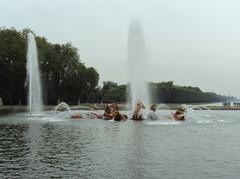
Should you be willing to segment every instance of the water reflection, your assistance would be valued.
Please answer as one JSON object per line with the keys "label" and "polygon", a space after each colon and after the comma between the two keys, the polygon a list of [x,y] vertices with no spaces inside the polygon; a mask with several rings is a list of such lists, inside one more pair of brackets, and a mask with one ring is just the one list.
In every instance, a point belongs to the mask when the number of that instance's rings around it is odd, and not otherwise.
{"label": "water reflection", "polygon": [[10,177],[20,177],[27,171],[28,165],[28,156],[30,152],[30,149],[28,145],[29,140],[28,139],[25,134],[28,129],[29,129],[29,125],[27,124],[14,124],[0,123],[0,171],[1,176]]}
{"label": "water reflection", "polygon": [[78,170],[78,176],[91,176],[93,168],[93,161],[91,157],[91,151],[86,151],[92,143],[94,139],[91,137],[91,133],[87,132],[87,133],[82,130],[80,126],[70,126],[66,128],[64,125],[59,125],[48,123],[41,125],[40,131],[41,135],[40,136],[38,151],[37,155],[39,158],[41,170],[39,170],[38,175],[45,175],[54,177],[58,176],[62,176],[65,171],[68,175],[67,177],[76,176],[76,170]]}
{"label": "water reflection", "polygon": [[131,140],[128,143],[126,151],[128,151],[125,157],[127,168],[129,169],[128,171],[128,175],[132,177],[130,178],[144,178],[144,175],[147,174],[146,168],[143,167],[144,159],[144,157],[147,157],[147,153],[144,146],[143,142],[146,136],[144,133],[144,129],[142,124],[140,123],[142,122],[137,122],[136,124],[132,125],[131,133],[129,133],[129,137],[127,137]]}

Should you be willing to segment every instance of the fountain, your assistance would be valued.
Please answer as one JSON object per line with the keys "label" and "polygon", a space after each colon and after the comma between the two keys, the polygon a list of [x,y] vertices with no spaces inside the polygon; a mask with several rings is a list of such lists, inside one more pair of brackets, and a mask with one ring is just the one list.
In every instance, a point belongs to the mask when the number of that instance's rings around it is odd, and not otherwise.
{"label": "fountain", "polygon": [[60,103],[52,109],[52,111],[57,112],[58,110],[62,111],[66,111],[65,110],[69,112],[71,112],[71,109],[67,103],[63,102]]}
{"label": "fountain", "polygon": [[132,108],[136,104],[137,100],[138,100],[142,101],[145,106],[149,107],[150,102],[149,95],[149,86],[147,80],[148,77],[147,72],[148,71],[147,67],[145,49],[144,39],[142,30],[140,22],[138,19],[133,19],[130,23],[128,35],[128,73],[130,82],[130,86],[128,90],[129,101]]}
{"label": "fountain", "polygon": [[30,114],[35,115],[39,115],[43,110],[42,94],[41,87],[40,77],[38,61],[38,56],[35,38],[33,34],[29,32],[28,37],[28,42],[27,61],[26,65],[27,71],[27,80],[26,80],[28,84],[28,105]]}

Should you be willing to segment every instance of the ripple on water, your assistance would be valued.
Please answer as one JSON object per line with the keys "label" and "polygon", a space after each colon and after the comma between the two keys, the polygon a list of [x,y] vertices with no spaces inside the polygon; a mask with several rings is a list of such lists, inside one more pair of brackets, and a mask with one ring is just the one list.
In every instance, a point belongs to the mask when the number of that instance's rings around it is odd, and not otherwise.
{"label": "ripple on water", "polygon": [[212,123],[212,121],[208,120],[199,120],[195,123],[204,124]]}
{"label": "ripple on water", "polygon": [[181,125],[182,123],[183,122],[175,121],[163,121],[157,120],[159,121],[151,121],[145,122],[145,124],[150,125]]}
{"label": "ripple on water", "polygon": [[[131,120],[124,122],[113,122],[98,120],[65,120],[61,122],[55,122],[50,120],[36,121],[27,119],[23,120],[14,119],[14,122],[9,119],[4,121],[0,120],[0,178],[100,178],[177,178],[181,179],[200,178],[208,178],[216,176],[220,178],[236,178],[240,175],[239,138],[239,131],[240,125],[238,113],[233,113],[234,118],[220,116],[218,119],[202,118],[190,118],[183,122],[165,120],[136,122]],[[152,127],[154,126],[178,126],[176,127]],[[230,120],[232,123],[225,123]]]}

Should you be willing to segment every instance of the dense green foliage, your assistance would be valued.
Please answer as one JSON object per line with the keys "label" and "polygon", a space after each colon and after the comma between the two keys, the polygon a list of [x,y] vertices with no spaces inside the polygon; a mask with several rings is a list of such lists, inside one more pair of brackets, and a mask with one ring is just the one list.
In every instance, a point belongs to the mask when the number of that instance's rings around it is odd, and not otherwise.
{"label": "dense green foliage", "polygon": [[[43,37],[36,37],[41,74],[43,85],[44,100],[45,104],[56,104],[58,100],[65,101],[69,103],[77,103],[79,99],[83,102],[87,102],[93,100],[94,95],[99,79],[99,75],[93,67],[88,68],[82,63],[80,61],[78,50],[69,43],[60,45],[61,44],[54,44],[50,43]],[[0,90],[0,97],[2,97],[5,104],[17,104],[20,102],[24,104],[26,103],[27,89],[25,84],[26,74],[26,63],[27,41],[27,33],[31,30],[27,29],[22,31],[18,31],[14,29],[0,29],[0,83],[1,81]]]}
{"label": "dense green foliage", "polygon": [[[200,102],[210,102],[227,101],[235,98],[234,97],[217,95],[217,94],[209,92],[202,92],[198,87],[184,86],[175,86],[172,81],[167,82],[155,83],[150,83],[150,91],[152,95],[153,93],[152,102],[157,103],[179,103]],[[126,85],[119,85],[119,87],[116,83],[110,82],[104,82],[103,88],[102,91],[102,100],[105,102],[124,102],[126,101],[126,97],[127,89]]]}
{"label": "dense green foliage", "polygon": [[198,87],[184,86],[177,86],[173,84],[173,80],[168,82],[156,83],[150,83],[150,88],[151,92],[153,95],[153,102],[157,103],[161,102],[168,103],[180,103],[201,102],[215,102],[226,101],[234,99],[234,97],[228,96],[223,96],[210,92],[202,92]]}
{"label": "dense green foliage", "polygon": [[[127,89],[126,85],[119,85],[116,83],[108,81],[103,83],[103,88],[98,88],[99,74],[93,67],[86,67],[80,60],[78,50],[69,43],[65,44],[53,44],[49,42],[43,37],[36,36],[36,40],[37,44],[43,90],[44,102],[46,104],[56,104],[58,100],[66,102],[70,104],[77,104],[79,101],[84,102],[127,102]],[[6,29],[2,28],[0,31],[0,97],[2,97],[4,104],[26,104],[27,101],[26,72],[27,34],[32,31],[29,29],[25,29],[22,31],[18,31],[15,29]],[[171,103],[182,102],[211,102],[228,100],[232,97],[221,96],[214,93],[208,93],[202,92],[198,87],[183,87],[173,85],[173,82],[163,82],[161,83],[150,83],[150,87],[151,93],[155,95],[152,100],[156,103],[163,102]]]}
{"label": "dense green foliage", "polygon": [[14,104],[18,103],[19,100],[23,101],[26,95],[26,92],[24,88],[25,78],[26,72],[25,68],[26,58],[25,60],[26,52],[26,40],[24,35],[14,29],[2,29],[0,32],[0,84],[1,82],[0,89],[0,93],[4,103],[10,104]]}
{"label": "dense green foliage", "polygon": [[119,85],[116,83],[109,81],[105,82],[103,82],[103,87],[101,91],[101,100],[105,102],[126,102],[127,98],[126,93],[126,85]]}

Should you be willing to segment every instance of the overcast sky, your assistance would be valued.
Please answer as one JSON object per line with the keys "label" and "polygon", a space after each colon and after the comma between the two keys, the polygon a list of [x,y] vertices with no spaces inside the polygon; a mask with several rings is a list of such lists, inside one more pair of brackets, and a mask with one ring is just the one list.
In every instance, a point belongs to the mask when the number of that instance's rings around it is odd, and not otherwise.
{"label": "overcast sky", "polygon": [[57,43],[63,43],[70,42],[79,49],[81,59],[86,65],[95,67],[100,74],[100,82],[110,80],[120,83],[126,83],[128,79],[126,71],[127,59],[127,41],[129,24],[132,18],[136,16],[140,19],[145,37],[147,56],[147,62],[150,70],[149,81],[164,81],[173,80],[175,84],[197,86],[206,91],[211,91],[227,95],[232,95],[240,97],[240,86],[239,82],[240,70],[240,1],[236,0],[0,0],[0,27],[14,27],[20,30],[26,27],[31,28],[37,35],[46,37],[50,42]]}

